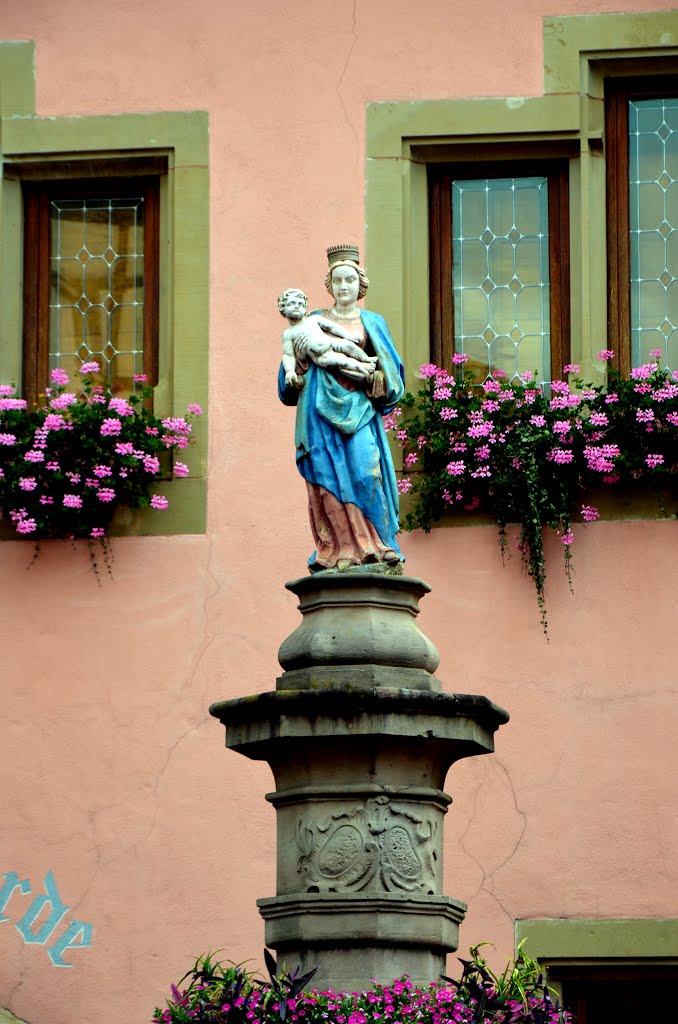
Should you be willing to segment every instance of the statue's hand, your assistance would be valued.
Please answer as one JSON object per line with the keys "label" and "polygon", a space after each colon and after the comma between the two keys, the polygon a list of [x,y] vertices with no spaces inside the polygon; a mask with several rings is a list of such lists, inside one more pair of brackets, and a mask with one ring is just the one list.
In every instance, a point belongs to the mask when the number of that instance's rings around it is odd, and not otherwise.
{"label": "statue's hand", "polygon": [[294,372],[288,372],[285,377],[285,385],[299,390],[303,389],[305,382],[305,377]]}
{"label": "statue's hand", "polygon": [[302,330],[295,336],[294,343],[294,350],[297,358],[302,360],[306,358],[308,354],[309,340],[310,340],[308,334]]}

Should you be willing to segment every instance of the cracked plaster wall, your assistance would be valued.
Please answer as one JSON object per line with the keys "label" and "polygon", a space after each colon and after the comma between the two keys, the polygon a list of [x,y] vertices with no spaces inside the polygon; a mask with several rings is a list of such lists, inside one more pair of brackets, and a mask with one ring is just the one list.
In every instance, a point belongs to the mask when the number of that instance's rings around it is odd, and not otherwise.
{"label": "cracked plaster wall", "polygon": [[[35,1024],[114,1024],[145,1019],[197,954],[222,947],[233,960],[260,959],[263,931],[253,900],[274,893],[274,812],[262,799],[272,782],[268,768],[224,751],[222,729],[206,715],[209,702],[273,686],[278,643],[297,623],[297,611],[281,583],[301,573],[309,552],[303,484],[293,468],[293,416],[274,399],[281,324],[274,298],[284,286],[301,285],[317,305],[323,302],[323,252],[329,243],[363,237],[364,104],[371,100],[540,93],[542,80],[541,17],[555,10],[540,0],[510,10],[491,2],[472,15],[462,1],[422,0],[413,11],[403,0],[240,5],[163,3],[117,4],[114,12],[75,0],[29,0],[3,12],[3,37],[36,40],[37,112],[45,116],[159,109],[208,109],[211,129],[211,443],[208,535],[115,540],[114,580],[95,584],[85,548],[47,543],[30,569],[31,546],[7,542],[0,547],[0,639],[2,654],[2,869],[38,881],[51,867],[74,917],[93,923],[92,949],[67,952],[73,969],[53,968],[42,945],[25,946],[14,924],[31,898],[15,894],[0,929],[0,1004]],[[555,545],[550,552],[548,602],[552,642],[544,643],[530,586],[514,558],[502,571],[494,531],[480,527],[403,538],[409,569],[434,585],[420,621],[443,655],[440,674],[448,690],[484,693],[511,711],[513,721],[499,733],[496,756],[460,763],[447,778],[455,802],[447,818],[446,891],[470,902],[461,944],[491,939],[503,953],[513,951],[513,919],[532,916],[678,916],[675,804],[675,581],[678,577],[677,523],[601,523],[576,528],[574,596],[568,593]],[[655,2],[562,2],[558,14],[661,8]],[[87,21],[87,39],[73,27]]]}

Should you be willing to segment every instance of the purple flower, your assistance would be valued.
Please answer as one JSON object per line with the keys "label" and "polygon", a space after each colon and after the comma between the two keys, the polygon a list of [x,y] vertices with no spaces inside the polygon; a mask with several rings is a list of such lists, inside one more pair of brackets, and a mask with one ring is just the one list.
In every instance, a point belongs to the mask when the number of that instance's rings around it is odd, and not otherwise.
{"label": "purple flower", "polygon": [[568,449],[554,448],[548,453],[548,458],[558,464],[566,464],[572,462],[574,456],[572,451]]}
{"label": "purple flower", "polygon": [[601,360],[608,361],[614,358],[615,354],[613,350],[606,349],[608,350],[602,350],[597,353],[597,358]]}
{"label": "purple flower", "polygon": [[61,368],[57,367],[50,372],[50,380],[56,387],[65,387],[69,381],[69,376],[67,372]]}
{"label": "purple flower", "polygon": [[178,434],[185,435],[189,434],[192,430],[192,426],[182,417],[169,417],[162,420],[162,425],[166,431]]}
{"label": "purple flower", "polygon": [[638,380],[646,380],[658,369],[654,363],[648,363],[637,367],[635,367],[631,370],[630,375],[631,379]]}
{"label": "purple flower", "polygon": [[79,372],[83,375],[94,373],[98,373],[100,369],[99,365],[97,361],[93,360],[88,362],[83,362],[80,367]]}
{"label": "purple flower", "polygon": [[62,429],[65,424],[65,420],[62,415],[55,413],[50,413],[45,418],[43,425],[44,430],[49,431]]}
{"label": "purple flower", "polygon": [[134,409],[127,400],[117,397],[110,398],[108,405],[108,409],[116,413],[117,415],[125,417],[134,415]]}
{"label": "purple flower", "polygon": [[476,422],[470,426],[467,432],[469,437],[474,438],[485,437],[492,433],[494,428],[492,423],[488,422]]}
{"label": "purple flower", "polygon": [[50,407],[53,409],[65,409],[77,403],[77,397],[74,393],[64,392],[64,393],[50,400]]}
{"label": "purple flower", "polygon": [[100,429],[100,434],[103,436],[116,436],[120,434],[122,427],[122,423],[119,419],[107,418],[103,420]]}
{"label": "purple flower", "polygon": [[153,495],[150,501],[151,507],[158,510],[164,510],[168,508],[169,503],[167,498],[161,495]]}
{"label": "purple flower", "polygon": [[17,532],[21,534],[27,534],[33,532],[37,529],[37,525],[36,520],[28,517],[25,517],[18,520],[16,527]]}
{"label": "purple flower", "polygon": [[63,498],[63,505],[68,508],[78,509],[82,507],[82,499],[80,496],[73,494],[66,494]]}

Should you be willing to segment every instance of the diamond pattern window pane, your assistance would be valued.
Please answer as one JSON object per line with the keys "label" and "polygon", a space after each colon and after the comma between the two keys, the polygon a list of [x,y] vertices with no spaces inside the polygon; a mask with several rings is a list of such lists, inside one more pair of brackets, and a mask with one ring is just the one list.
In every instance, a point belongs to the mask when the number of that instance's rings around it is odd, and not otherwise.
{"label": "diamond pattern window pane", "polygon": [[547,381],[550,376],[548,189],[546,177],[461,180],[452,181],[453,275],[455,321],[455,350],[469,355],[469,366],[480,380],[493,370],[502,369],[510,379],[525,371],[535,372],[539,381]]}
{"label": "diamond pattern window pane", "polygon": [[663,354],[661,365],[672,368],[678,367],[678,319],[674,295],[674,275],[678,275],[678,121],[678,99],[652,99],[629,102],[629,174],[632,362],[633,366],[650,361],[649,349],[660,348]]}
{"label": "diamond pattern window pane", "polygon": [[134,390],[134,374],[143,373],[144,235],[143,226],[143,196],[127,198],[53,199],[50,204],[51,245],[50,250],[50,368],[61,366],[76,379],[82,362],[96,358],[102,369],[101,381],[107,383],[114,392],[130,393]]}

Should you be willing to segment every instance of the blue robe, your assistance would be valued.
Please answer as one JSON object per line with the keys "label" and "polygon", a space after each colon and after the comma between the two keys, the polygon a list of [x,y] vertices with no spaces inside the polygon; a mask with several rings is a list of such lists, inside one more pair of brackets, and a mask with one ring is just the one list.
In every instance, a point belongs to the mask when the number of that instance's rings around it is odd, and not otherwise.
{"label": "blue robe", "polygon": [[[385,321],[379,314],[361,310],[361,318],[385,379],[386,391],[385,396],[373,400],[362,390],[349,390],[343,387],[333,374],[311,362],[305,376],[305,386],[301,391],[285,386],[284,371],[281,364],[278,381],[279,397],[284,404],[297,406],[295,436],[297,468],[304,479],[326,489],[344,504],[354,503],[375,528],[384,545],[401,553],[395,537],[399,528],[397,483],[382,417],[398,403],[404,393],[404,370]],[[315,551],[308,563],[313,565]]]}

